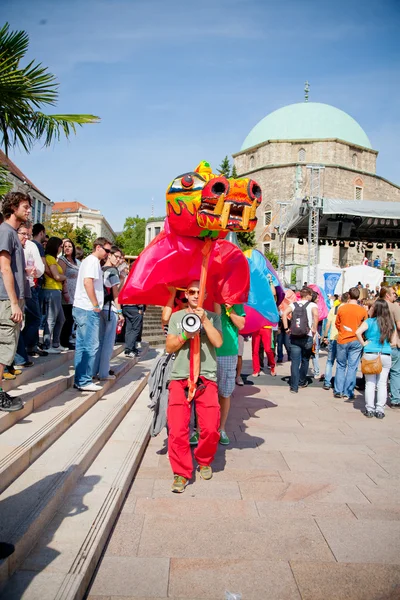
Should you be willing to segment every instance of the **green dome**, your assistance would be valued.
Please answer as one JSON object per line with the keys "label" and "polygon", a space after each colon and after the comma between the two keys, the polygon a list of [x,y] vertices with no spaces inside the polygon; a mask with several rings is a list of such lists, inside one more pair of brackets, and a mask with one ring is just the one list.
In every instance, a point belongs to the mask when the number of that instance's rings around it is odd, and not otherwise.
{"label": "green dome", "polygon": [[337,138],[363,147],[372,148],[371,144],[365,132],[355,120],[346,113],[332,106],[326,104],[309,102],[303,102],[283,107],[269,114],[254,127],[244,141],[241,151],[269,140],[297,140]]}

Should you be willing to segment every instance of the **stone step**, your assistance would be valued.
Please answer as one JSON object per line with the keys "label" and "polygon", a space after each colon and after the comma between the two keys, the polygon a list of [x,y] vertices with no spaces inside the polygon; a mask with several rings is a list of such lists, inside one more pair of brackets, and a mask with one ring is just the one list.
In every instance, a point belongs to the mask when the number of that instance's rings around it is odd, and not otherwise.
{"label": "stone step", "polygon": [[[146,385],[153,361],[157,354],[154,350],[150,350],[147,359],[134,365],[132,369],[117,381],[109,391],[98,401],[58,439],[4,491],[0,498],[2,509],[0,513],[0,540],[6,540],[15,546],[15,552],[7,559],[0,561],[0,584],[4,585],[13,573],[21,566],[28,554],[37,542],[47,524],[51,521],[61,505],[75,486],[78,480],[88,469],[121,422]],[[70,516],[78,515],[89,507],[82,502]],[[24,597],[6,589],[1,598]],[[131,432],[129,427],[125,432],[125,440],[131,441]],[[113,468],[112,459],[106,464],[105,470]],[[67,531],[72,525],[73,519],[67,519]],[[45,585],[41,599],[47,599]],[[50,555],[58,554],[50,551]]]}
{"label": "stone step", "polygon": [[[33,371],[38,365],[29,369],[29,375],[39,372],[37,376],[24,381],[23,376],[26,373],[21,373],[16,380],[9,383],[19,383],[18,387],[14,386],[14,391],[11,395],[21,397],[24,403],[24,407],[22,410],[10,413],[0,412],[0,433],[2,433],[11,427],[13,424],[25,419],[33,410],[37,409],[50,399],[61,393],[73,385],[73,377],[69,371],[73,361],[73,351],[68,360],[61,361],[60,356],[52,357],[45,365],[41,364],[39,369]],[[121,353],[124,348],[124,344],[119,344],[114,347],[112,358],[116,357]],[[47,356],[39,360],[48,361]]]}
{"label": "stone step", "polygon": [[[74,357],[74,350],[68,350],[56,355],[51,355],[44,357],[35,358],[31,359],[34,363],[33,367],[23,368],[21,374],[17,376],[15,380],[3,381],[2,386],[4,390],[8,392],[13,389],[15,389],[23,384],[28,383],[37,378],[47,374],[66,362],[72,364]],[[113,356],[115,356],[124,350],[124,344],[116,344],[114,347]]]}
{"label": "stone step", "polygon": [[[116,380],[102,382],[102,389],[96,392],[79,392],[73,388],[74,373],[71,368],[70,374],[58,374],[45,385],[43,391],[31,400],[34,405],[37,398],[39,406],[30,416],[29,421],[21,420],[1,436],[0,453],[0,493],[4,491],[11,483],[70,427],[103,396],[104,396]],[[119,358],[111,363],[117,379],[121,377],[136,363],[138,359]],[[143,352],[144,356],[147,351],[148,345]]]}
{"label": "stone step", "polygon": [[147,386],[141,393],[121,423],[114,432],[88,470],[79,479],[51,521],[42,531],[37,544],[16,573],[10,580],[1,597],[10,600],[56,600],[80,600],[84,597],[106,544],[149,439],[149,430],[153,414],[148,407],[149,401]]}

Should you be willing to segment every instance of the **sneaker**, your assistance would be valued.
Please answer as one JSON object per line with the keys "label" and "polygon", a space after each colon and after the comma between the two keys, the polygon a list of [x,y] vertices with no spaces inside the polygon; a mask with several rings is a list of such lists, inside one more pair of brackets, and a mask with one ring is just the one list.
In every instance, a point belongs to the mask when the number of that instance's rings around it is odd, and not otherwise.
{"label": "sneaker", "polygon": [[2,390],[0,393],[0,410],[7,412],[12,412],[20,410],[23,408],[23,403],[20,397],[12,397],[6,392]]}
{"label": "sneaker", "polygon": [[92,392],[99,391],[103,389],[100,385],[93,383],[82,386],[78,386],[74,384],[74,388],[78,389],[80,391],[88,391]]}
{"label": "sneaker", "polygon": [[192,435],[189,440],[189,444],[193,446],[194,446],[198,445],[199,439],[199,433],[198,431],[194,431]]}
{"label": "sneaker", "polygon": [[25,368],[30,367],[34,365],[34,362],[32,361],[26,361],[25,363],[17,364],[19,365],[14,365],[14,367],[19,369],[21,368]]}
{"label": "sneaker", "polygon": [[136,352],[127,352],[129,353],[125,353],[125,357],[130,358],[136,358],[138,357],[138,353]]}
{"label": "sneaker", "polygon": [[243,380],[241,376],[237,376],[235,381],[237,386],[243,386],[244,384]]}
{"label": "sneaker", "polygon": [[222,445],[229,445],[230,443],[230,442],[229,438],[224,430],[220,430],[220,438],[219,443]]}
{"label": "sneaker", "polygon": [[385,417],[385,413],[381,411],[376,411],[375,416],[375,417],[379,419],[383,419]]}
{"label": "sneaker", "polygon": [[305,382],[301,384],[302,383],[299,383],[299,387],[304,388],[305,388],[309,386],[309,384],[308,380],[306,381]]}
{"label": "sneaker", "polygon": [[51,347],[46,350],[46,352],[49,354],[60,354],[61,352],[60,348],[59,347],[57,348]]}
{"label": "sneaker", "polygon": [[342,399],[347,400],[353,400],[354,398],[354,396],[342,395]]}
{"label": "sneaker", "polygon": [[320,380],[321,377],[320,374],[314,374],[313,377],[314,379],[319,380]]}
{"label": "sneaker", "polygon": [[68,351],[69,349],[70,348],[66,347],[59,345],[61,346],[56,347],[57,350],[58,348],[61,352],[64,351]]}
{"label": "sneaker", "polygon": [[171,489],[172,492],[177,493],[182,493],[187,485],[189,480],[182,476],[176,475],[174,475],[174,480]]}
{"label": "sneaker", "polygon": [[324,384],[322,389],[324,390],[328,390],[327,391],[331,389],[331,387],[329,386],[330,385]]}
{"label": "sneaker", "polygon": [[368,418],[370,418],[374,417],[374,412],[370,410],[365,410],[363,414]]}
{"label": "sneaker", "polygon": [[270,372],[271,376],[275,377],[276,375],[276,370],[271,368],[271,371]]}
{"label": "sneaker", "polygon": [[400,402],[395,402],[391,401],[390,406],[392,408],[400,408]]}
{"label": "sneaker", "polygon": [[293,388],[290,388],[290,392],[294,394],[297,394],[298,392],[298,390],[294,390]]}
{"label": "sneaker", "polygon": [[109,375],[115,375],[115,371],[111,369],[109,371]]}
{"label": "sneaker", "polygon": [[201,478],[205,480],[209,480],[211,479],[213,475],[211,466],[199,466],[199,470]]}
{"label": "sneaker", "polygon": [[[8,380],[14,380],[16,379],[16,375],[8,372],[4,372],[3,375],[3,380],[7,381]],[[20,369],[19,371],[18,369],[19,373],[21,373]]]}
{"label": "sneaker", "polygon": [[27,353],[29,355],[27,356],[35,357],[35,358],[48,356],[48,352],[44,350],[38,349],[32,351]]}
{"label": "sneaker", "polygon": [[277,360],[276,364],[283,364],[283,360]]}
{"label": "sneaker", "polygon": [[114,375],[109,375],[103,378],[99,378],[100,382],[101,381],[116,380],[116,376]]}
{"label": "sneaker", "polygon": [[340,398],[340,399],[342,398],[342,394],[338,393],[334,393],[334,398]]}
{"label": "sneaker", "polygon": [[7,367],[7,371],[13,375],[21,375],[22,372],[21,369],[17,369],[13,366],[9,367]]}

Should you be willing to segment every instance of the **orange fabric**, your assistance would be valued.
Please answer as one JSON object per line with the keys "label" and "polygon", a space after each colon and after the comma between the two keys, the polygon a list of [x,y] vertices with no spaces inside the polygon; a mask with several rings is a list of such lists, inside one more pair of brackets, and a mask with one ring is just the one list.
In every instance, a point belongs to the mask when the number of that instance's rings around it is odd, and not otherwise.
{"label": "orange fabric", "polygon": [[358,328],[361,324],[368,316],[364,308],[356,304],[342,304],[339,309],[336,318],[336,327],[338,331],[338,335],[337,342],[340,344],[348,343],[357,340],[355,333]]}

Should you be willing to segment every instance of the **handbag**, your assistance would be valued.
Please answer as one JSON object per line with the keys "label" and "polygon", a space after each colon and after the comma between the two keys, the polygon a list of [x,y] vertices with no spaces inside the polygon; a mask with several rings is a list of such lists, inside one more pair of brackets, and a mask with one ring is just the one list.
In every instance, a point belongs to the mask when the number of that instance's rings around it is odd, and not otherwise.
{"label": "handbag", "polygon": [[365,354],[363,355],[361,363],[361,370],[364,375],[368,374],[371,375],[380,374],[382,370],[382,364],[380,352],[377,357],[373,359],[368,360],[365,356]]}

